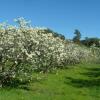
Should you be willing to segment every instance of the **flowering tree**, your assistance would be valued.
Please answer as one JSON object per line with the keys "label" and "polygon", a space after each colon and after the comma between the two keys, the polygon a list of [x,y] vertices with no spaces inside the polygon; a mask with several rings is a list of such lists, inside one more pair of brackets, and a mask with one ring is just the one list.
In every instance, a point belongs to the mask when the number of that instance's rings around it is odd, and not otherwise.
{"label": "flowering tree", "polygon": [[11,26],[12,25],[2,25],[1,23],[0,36],[0,85],[1,87],[7,83],[12,82],[12,79],[16,78],[20,76],[21,76],[20,80],[22,80],[22,77],[28,76],[27,78],[30,76],[26,74],[29,74],[32,69],[31,66],[28,66],[29,62],[31,65],[31,61],[29,60],[28,59],[28,54],[27,56],[28,51],[26,47],[27,47],[28,43],[28,37],[25,36],[27,35],[23,32],[25,27],[24,28],[22,27],[19,28]]}
{"label": "flowering tree", "polygon": [[58,36],[55,37],[53,33],[47,30],[49,29],[45,28],[35,28],[31,27],[29,23],[22,18],[19,18],[15,20],[18,24],[18,27],[13,26],[5,24],[2,25],[1,23],[0,28],[0,84],[1,88],[4,84],[11,83],[13,79],[17,79],[22,81],[28,79],[26,80],[30,80],[31,78],[31,74],[33,70],[41,71],[43,72],[47,72],[58,67],[63,67],[67,65],[68,64],[72,64],[79,63],[84,59],[88,60],[88,58],[91,54],[91,52],[89,49],[82,47],[79,46],[73,43],[67,43],[65,39],[62,39]]}

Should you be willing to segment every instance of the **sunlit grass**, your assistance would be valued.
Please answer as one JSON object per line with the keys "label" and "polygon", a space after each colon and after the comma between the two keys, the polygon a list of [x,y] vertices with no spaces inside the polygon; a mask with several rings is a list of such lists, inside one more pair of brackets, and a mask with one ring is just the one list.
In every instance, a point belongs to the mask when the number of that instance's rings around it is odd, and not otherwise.
{"label": "sunlit grass", "polygon": [[9,88],[1,89],[0,92],[0,100],[100,100],[100,65],[98,64],[83,64],[85,65],[80,65],[72,66],[72,67],[68,69],[58,70],[57,73],[41,74],[33,74],[33,77],[37,77],[37,79],[33,79],[35,80],[27,86],[20,86],[17,88]]}

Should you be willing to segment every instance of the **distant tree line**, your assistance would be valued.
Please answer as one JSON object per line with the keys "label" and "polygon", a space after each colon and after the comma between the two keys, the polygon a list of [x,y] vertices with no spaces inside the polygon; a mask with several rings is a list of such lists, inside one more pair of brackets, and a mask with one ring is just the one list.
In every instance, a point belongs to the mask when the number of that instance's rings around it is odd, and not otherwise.
{"label": "distant tree line", "polygon": [[86,38],[81,40],[81,35],[82,35],[80,31],[76,29],[74,33],[75,35],[72,40],[74,43],[81,44],[86,46],[89,47],[93,45],[97,47],[100,47],[100,38],[94,37],[91,38],[87,37]]}
{"label": "distant tree line", "polygon": [[52,30],[48,28],[48,29],[43,30],[46,32],[44,33],[52,33],[54,37],[58,37],[63,40],[65,40],[65,36],[57,32],[55,32]]}
{"label": "distant tree line", "polygon": [[81,43],[85,45],[90,47],[91,46],[93,45],[97,47],[100,47],[100,39],[98,38],[94,38],[96,37],[90,38],[87,37],[83,40],[81,40]]}
{"label": "distant tree line", "polygon": [[[85,39],[81,39],[82,35],[80,31],[77,29],[75,29],[74,34],[75,35],[72,40],[69,41],[71,41],[75,43],[80,45],[84,45],[88,47],[93,46],[93,45],[97,47],[100,47],[100,38],[94,37],[91,38],[87,37]],[[57,32],[55,32],[52,30],[48,28],[43,30],[46,32],[44,33],[53,33],[51,34],[55,37],[58,37],[63,40],[67,40],[65,41],[68,42],[68,39],[65,38],[65,36]]]}

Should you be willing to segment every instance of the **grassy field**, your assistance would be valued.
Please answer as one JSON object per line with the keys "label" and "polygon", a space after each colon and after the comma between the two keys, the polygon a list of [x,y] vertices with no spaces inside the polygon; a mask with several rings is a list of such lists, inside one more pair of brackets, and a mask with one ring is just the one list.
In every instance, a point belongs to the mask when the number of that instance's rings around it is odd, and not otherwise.
{"label": "grassy field", "polygon": [[1,89],[0,92],[0,100],[100,100],[100,65],[98,64],[91,64],[86,65],[77,65],[68,69],[58,70],[56,74],[55,73],[49,74],[38,74],[40,75],[34,74],[33,77],[37,77],[37,79],[33,79],[35,80],[30,84],[28,86],[24,85],[25,86],[20,86],[17,88],[9,88]]}

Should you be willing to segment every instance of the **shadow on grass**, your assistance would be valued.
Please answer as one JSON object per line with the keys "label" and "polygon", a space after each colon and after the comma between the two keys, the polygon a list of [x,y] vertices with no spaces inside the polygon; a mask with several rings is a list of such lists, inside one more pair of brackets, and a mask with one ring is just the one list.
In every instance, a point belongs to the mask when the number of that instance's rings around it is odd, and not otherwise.
{"label": "shadow on grass", "polygon": [[93,78],[99,77],[100,76],[100,72],[99,71],[97,72],[92,72],[80,73],[83,75]]}
{"label": "shadow on grass", "polygon": [[86,68],[87,72],[83,73],[80,73],[80,74],[93,78],[99,77],[100,75],[100,68]]}
{"label": "shadow on grass", "polygon": [[40,83],[44,80],[42,79],[40,80],[36,78],[34,78],[34,79],[29,82],[30,81],[22,81],[15,79],[5,84],[4,83],[3,89],[9,90],[13,88],[16,89],[22,89],[28,91],[33,91],[30,86],[30,83],[36,83],[36,82]]}
{"label": "shadow on grass", "polygon": [[72,86],[81,88],[84,87],[91,87],[100,86],[100,77],[99,79],[100,75],[100,68],[86,68],[86,72],[82,73],[78,73],[84,76],[84,77],[88,77],[90,78],[82,79],[81,78],[77,79],[72,77],[65,77],[65,79],[64,83],[67,84],[72,85]]}
{"label": "shadow on grass", "polygon": [[27,81],[23,81],[23,82],[16,79],[13,80],[9,82],[5,83],[4,83],[2,88],[5,89],[7,89],[8,90],[13,88],[18,89],[23,89],[28,91],[29,90],[28,86],[29,82]]}
{"label": "shadow on grass", "polygon": [[85,68],[86,70],[93,71],[100,71],[100,68]]}
{"label": "shadow on grass", "polygon": [[[3,83],[3,87],[0,89],[7,89],[5,90],[16,89],[22,89],[28,91],[32,90],[30,88],[30,83],[29,81],[21,81],[17,79],[13,79],[7,82],[8,83]],[[30,82],[33,82],[39,82],[35,79]]]}
{"label": "shadow on grass", "polygon": [[86,79],[88,80],[84,79],[77,79],[69,77],[65,77],[65,79],[64,83],[67,84],[72,85],[72,86],[81,88],[82,87],[89,87],[100,86],[100,79]]}

